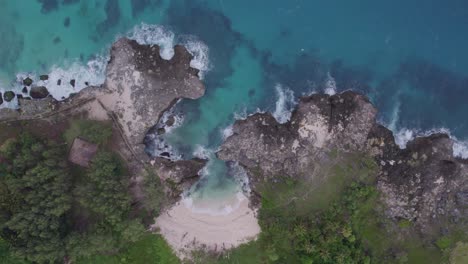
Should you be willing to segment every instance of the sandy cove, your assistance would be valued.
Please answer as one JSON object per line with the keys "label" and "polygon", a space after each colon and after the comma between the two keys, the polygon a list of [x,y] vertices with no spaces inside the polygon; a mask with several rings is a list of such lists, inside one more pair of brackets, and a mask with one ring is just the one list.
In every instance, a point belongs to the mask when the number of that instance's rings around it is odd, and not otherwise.
{"label": "sandy cove", "polygon": [[194,209],[190,200],[185,199],[179,202],[171,208],[160,215],[157,219],[153,228],[160,232],[181,258],[189,257],[189,252],[195,249],[202,248],[212,251],[220,251],[234,247],[256,238],[260,231],[255,211],[249,208],[249,199],[242,194],[238,193],[227,205],[231,204],[230,209],[223,214],[209,212],[204,210]]}

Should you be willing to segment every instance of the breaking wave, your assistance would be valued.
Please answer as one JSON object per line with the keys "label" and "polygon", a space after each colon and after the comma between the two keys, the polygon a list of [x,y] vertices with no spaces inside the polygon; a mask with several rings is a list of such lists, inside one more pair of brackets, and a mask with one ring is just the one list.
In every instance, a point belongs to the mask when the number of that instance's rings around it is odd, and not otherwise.
{"label": "breaking wave", "polygon": [[401,149],[405,149],[408,142],[411,141],[417,137],[421,137],[428,136],[432,134],[441,133],[447,134],[454,142],[453,149],[453,156],[466,159],[468,158],[468,141],[464,140],[459,140],[458,138],[451,134],[450,130],[446,128],[437,128],[424,131],[413,129],[402,128],[394,132],[395,141]]}
{"label": "breaking wave", "polygon": [[330,73],[327,73],[327,77],[325,81],[324,88],[324,93],[329,95],[333,95],[337,93],[337,87],[335,79],[332,77]]}
{"label": "breaking wave", "polygon": [[200,79],[203,79],[205,73],[210,70],[211,67],[209,57],[209,50],[208,46],[197,38],[193,36],[186,36],[181,39],[181,44],[186,47],[188,51],[192,54],[193,58],[190,63],[191,67],[199,70],[199,75]]}
{"label": "breaking wave", "polygon": [[287,88],[284,88],[281,84],[277,84],[275,87],[278,98],[277,102],[276,100],[275,110],[273,113],[273,117],[280,123],[282,124],[287,122],[290,118],[293,110],[297,102],[295,100],[294,92]]}
{"label": "breaking wave", "polygon": [[156,45],[160,46],[160,55],[164,60],[169,60],[173,57],[174,53],[173,47],[174,47],[175,34],[171,31],[162,26],[158,25],[151,25],[144,23],[139,24],[141,25],[136,25],[127,35],[128,38],[135,40],[140,44],[145,45]]}
{"label": "breaking wave", "polygon": [[204,74],[210,69],[209,50],[208,46],[203,42],[194,36],[188,35],[181,36],[177,42],[174,32],[161,25],[151,25],[144,23],[136,26],[127,34],[128,38],[136,40],[139,44],[152,45],[160,45],[160,56],[166,60],[170,60],[174,54],[173,48],[175,44],[180,44],[186,47],[189,53],[191,53],[194,58],[190,61],[190,66],[199,70],[199,77],[203,78]]}
{"label": "breaking wave", "polygon": [[[23,84],[23,80],[28,77],[32,79],[35,86],[45,86],[56,100],[62,100],[79,91],[89,86],[99,86],[103,84],[105,80],[105,72],[109,58],[109,49],[107,46],[104,52],[98,53],[94,58],[85,63],[78,60],[66,61],[61,64],[64,66],[52,65],[48,71],[48,80],[40,80],[38,72],[22,72],[17,74],[15,80],[9,85],[0,85],[0,91],[13,91],[18,94],[22,94]],[[151,25],[143,23],[136,26],[124,36],[135,40],[140,44],[153,45],[159,45],[161,48],[160,54],[162,58],[168,60],[172,58],[174,54],[173,46],[176,44],[175,35],[171,30],[159,25]],[[199,76],[201,79],[210,68],[209,53],[209,47],[197,38],[193,36],[184,36],[181,42],[194,57],[189,65],[199,70]],[[8,103],[4,102],[1,107],[17,108],[17,99],[15,98],[12,102]],[[123,36],[119,35],[116,39]],[[28,96],[26,93],[22,96]]]}
{"label": "breaking wave", "polygon": [[229,137],[233,135],[233,125],[230,125],[221,130],[221,134],[223,141],[225,140]]}

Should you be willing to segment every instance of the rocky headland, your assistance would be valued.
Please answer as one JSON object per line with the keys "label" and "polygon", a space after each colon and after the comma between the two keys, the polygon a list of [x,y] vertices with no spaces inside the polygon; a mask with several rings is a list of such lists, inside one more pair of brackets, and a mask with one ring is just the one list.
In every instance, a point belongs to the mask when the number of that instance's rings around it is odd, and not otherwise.
{"label": "rocky headland", "polygon": [[270,113],[258,113],[241,120],[236,121],[233,127],[233,135],[227,138],[217,154],[222,160],[237,162],[247,170],[253,193],[253,205],[259,204],[261,196],[258,186],[265,182],[281,181],[283,177],[300,178],[317,177],[314,173],[321,165],[331,159],[337,152],[346,153],[356,152],[371,156],[379,167],[375,178],[381,201],[384,206],[383,214],[396,223],[403,220],[408,221],[420,232],[427,234],[446,228],[452,223],[463,226],[468,218],[468,161],[453,156],[453,141],[448,135],[438,134],[416,138],[408,143],[406,148],[402,149],[396,144],[392,132],[376,122],[377,110],[364,95],[350,91],[334,95],[316,94],[301,98],[289,121],[284,124],[278,123]]}

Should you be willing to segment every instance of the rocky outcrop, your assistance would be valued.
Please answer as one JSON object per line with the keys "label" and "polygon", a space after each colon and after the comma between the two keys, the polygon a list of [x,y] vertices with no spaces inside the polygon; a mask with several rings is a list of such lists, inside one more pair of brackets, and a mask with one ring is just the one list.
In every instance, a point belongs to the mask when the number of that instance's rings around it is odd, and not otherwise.
{"label": "rocky outcrop", "polygon": [[380,168],[376,176],[378,189],[382,194],[382,200],[386,207],[385,214],[396,221],[403,219],[411,220],[417,228],[424,232],[430,232],[431,227],[448,220],[459,221],[468,219],[468,167],[467,162],[454,157],[452,147],[454,141],[444,134],[437,134],[421,138],[417,138],[409,142],[406,149],[400,149],[396,144],[391,131],[376,123],[377,111],[367,98],[354,92],[348,91],[334,96],[317,94],[301,98],[296,110],[292,113],[291,120],[284,124],[280,124],[269,114],[255,114],[244,120],[237,120],[233,127],[233,135],[227,138],[217,154],[222,160],[239,162],[249,173],[251,187],[255,191],[256,183],[265,180],[275,181],[278,176],[301,177],[309,177],[317,166],[331,156],[326,154],[338,150],[342,152],[360,152],[373,156]]}
{"label": "rocky outcrop", "polygon": [[397,220],[404,219],[414,222],[422,231],[429,232],[433,226],[446,226],[449,222],[456,223],[468,220],[468,203],[463,199],[468,191],[468,163],[453,156],[453,141],[447,134],[435,134],[425,137],[416,138],[408,143],[406,149],[401,149],[395,144],[392,133],[388,129],[376,124],[369,138],[369,150],[374,156],[380,166],[377,186],[383,195],[383,199],[387,208],[386,213],[389,217]]}
{"label": "rocky outcrop", "polygon": [[12,101],[15,97],[15,93],[11,91],[6,91],[5,93],[4,91],[3,97],[4,95],[4,99],[7,103],[8,102]]}
{"label": "rocky outcrop", "polygon": [[206,164],[208,160],[200,159],[195,158],[191,160],[181,160],[174,162],[164,158],[157,158],[151,162],[155,166],[157,174],[161,176],[160,177],[166,184],[168,191],[173,198],[176,199],[182,194],[182,192],[190,188],[199,178],[199,173]]}
{"label": "rocky outcrop", "polygon": [[[183,46],[174,46],[174,57],[170,60],[163,60],[159,54],[160,48],[155,45],[140,45],[136,41],[123,38],[114,43],[111,50],[111,58],[107,66],[105,83],[100,87],[87,87],[64,101],[58,102],[50,97],[46,87],[33,86],[30,91],[31,98],[40,100],[18,99],[19,111],[8,109],[0,109],[0,122],[8,122],[20,120],[34,120],[39,119],[49,121],[53,124],[77,115],[90,119],[101,120],[110,120],[114,122],[115,134],[119,134],[114,143],[118,147],[118,151],[125,159],[136,184],[141,183],[142,171],[153,166],[161,179],[174,185],[170,187],[171,195],[176,195],[198,178],[198,173],[206,162],[198,159],[187,161],[182,160],[174,161],[158,158],[154,160],[145,153],[144,139],[147,133],[159,120],[164,112],[170,108],[177,100],[185,98],[196,99],[204,95],[205,87],[198,77],[198,70],[191,68],[190,63],[193,57]],[[24,85],[30,85],[33,83],[28,81]]]}
{"label": "rocky outcrop", "polygon": [[107,94],[101,95],[100,99],[104,105],[118,116],[124,131],[132,145],[142,144],[145,136],[149,129],[156,124],[164,111],[168,109],[180,98],[196,99],[204,95],[205,87],[198,77],[198,70],[190,67],[190,62],[193,57],[183,46],[174,46],[174,57],[170,60],[161,59],[159,46],[139,45],[135,40],[121,39],[114,44],[111,51],[111,59],[107,68],[106,81],[104,86]]}
{"label": "rocky outcrop", "polygon": [[237,161],[248,169],[259,169],[262,175],[268,175],[265,177],[284,176],[296,176],[306,174],[316,166],[315,160],[321,155],[333,149],[339,149],[345,151],[361,151],[365,149],[367,137],[375,121],[376,110],[364,96],[349,91],[335,96],[321,95],[317,94],[309,97],[301,98],[297,109],[292,113],[291,120],[284,124],[279,124],[273,116],[269,113],[253,115],[244,120],[237,121],[233,127],[233,135],[226,140],[217,154],[219,158],[226,160]]}
{"label": "rocky outcrop", "polygon": [[35,86],[31,88],[30,93],[31,98],[36,99],[42,99],[47,97],[48,95],[49,97],[49,92],[46,87],[42,86]]}

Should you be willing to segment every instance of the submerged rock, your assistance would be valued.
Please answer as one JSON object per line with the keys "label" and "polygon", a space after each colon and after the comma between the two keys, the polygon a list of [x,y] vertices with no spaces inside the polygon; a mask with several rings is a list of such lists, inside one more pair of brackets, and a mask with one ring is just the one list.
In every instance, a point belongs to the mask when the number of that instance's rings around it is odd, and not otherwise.
{"label": "submerged rock", "polygon": [[67,27],[67,29],[70,25],[70,17],[66,17],[64,20],[64,27]]}
{"label": "submerged rock", "polygon": [[35,86],[31,88],[30,92],[30,96],[34,99],[41,99],[46,98],[49,94],[49,92],[46,87],[42,86]]}
{"label": "submerged rock", "polygon": [[49,76],[47,75],[40,75],[40,80],[44,81],[49,79]]}
{"label": "submerged rock", "polygon": [[4,95],[4,100],[7,102],[11,102],[15,97],[15,93],[11,91],[5,91],[3,97]]}

